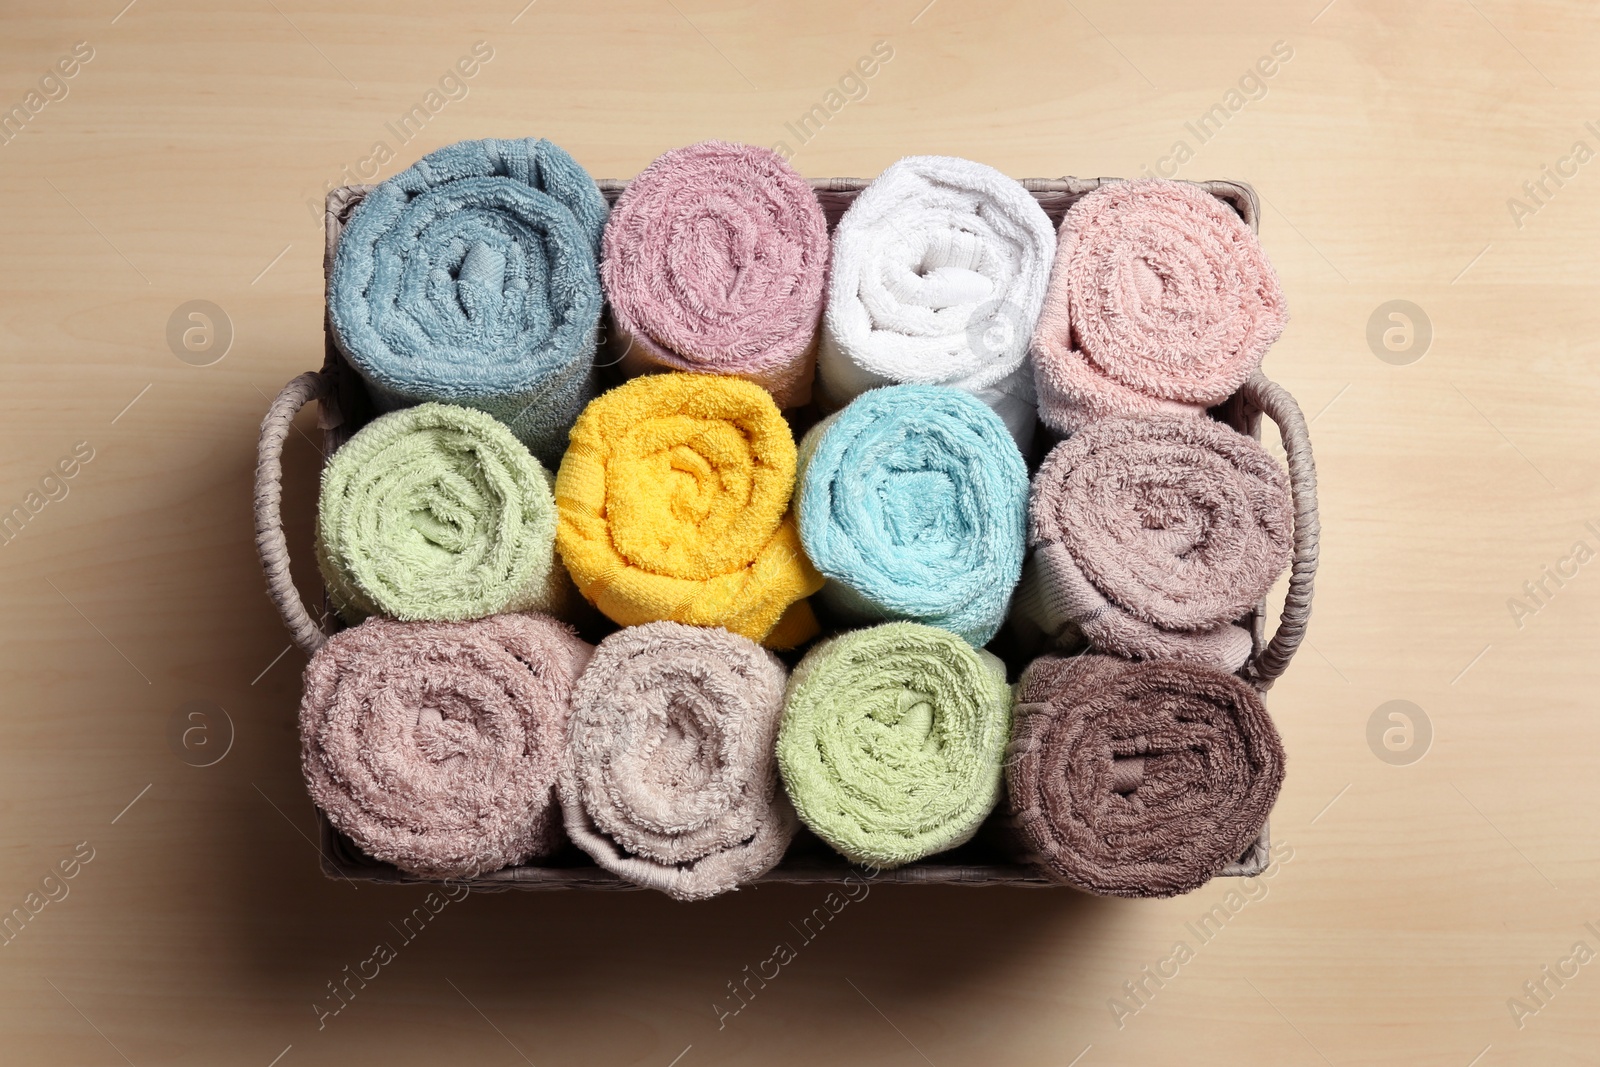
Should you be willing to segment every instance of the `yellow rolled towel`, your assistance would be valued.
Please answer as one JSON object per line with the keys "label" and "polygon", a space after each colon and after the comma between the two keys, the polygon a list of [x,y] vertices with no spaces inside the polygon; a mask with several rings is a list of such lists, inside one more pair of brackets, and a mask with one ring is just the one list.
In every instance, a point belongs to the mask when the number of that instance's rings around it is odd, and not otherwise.
{"label": "yellow rolled towel", "polygon": [[790,503],[795,481],[796,447],[789,427],[765,389],[732,377],[669,373],[637,378],[591,401],[573,428],[555,485],[558,551],[583,595],[616,623],[635,625],[664,620],[719,627],[775,648],[793,647],[816,634],[817,622],[804,598],[820,589],[824,581],[804,555]]}

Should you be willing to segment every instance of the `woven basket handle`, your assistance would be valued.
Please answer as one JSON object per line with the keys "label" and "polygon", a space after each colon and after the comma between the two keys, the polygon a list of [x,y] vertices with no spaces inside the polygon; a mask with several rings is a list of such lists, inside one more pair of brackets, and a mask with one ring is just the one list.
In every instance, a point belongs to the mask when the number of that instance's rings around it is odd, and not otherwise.
{"label": "woven basket handle", "polygon": [[1294,511],[1293,550],[1289,585],[1281,617],[1271,638],[1248,665],[1244,673],[1259,689],[1266,690],[1284,671],[1304,638],[1311,610],[1313,582],[1318,562],[1320,528],[1316,495],[1316,472],[1306,420],[1296,401],[1286,389],[1258,372],[1240,388],[1247,402],[1258,408],[1277,424],[1286,454]]}
{"label": "woven basket handle", "polygon": [[326,380],[318,372],[305,372],[289,382],[270,406],[261,424],[254,492],[256,545],[267,583],[268,593],[297,645],[308,654],[316,652],[327,640],[327,636],[306,608],[291,577],[288,547],[281,516],[283,447],[296,415],[309,401],[323,399],[327,390]]}

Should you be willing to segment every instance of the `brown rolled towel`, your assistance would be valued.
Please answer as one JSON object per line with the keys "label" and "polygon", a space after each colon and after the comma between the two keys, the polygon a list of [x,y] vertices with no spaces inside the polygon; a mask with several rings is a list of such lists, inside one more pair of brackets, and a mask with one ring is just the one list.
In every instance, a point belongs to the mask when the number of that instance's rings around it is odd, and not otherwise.
{"label": "brown rolled towel", "polygon": [[1138,659],[1173,659],[1207,664],[1230,672],[1239,669],[1251,653],[1251,634],[1232,623],[1249,612],[1288,565],[1292,546],[1293,512],[1287,473],[1257,442],[1212,419],[1178,416],[1097,420],[1052,450],[1034,479],[1030,497],[1029,541],[1032,552],[1017,599],[1017,611],[1059,642],[1076,628],[1099,650]]}
{"label": "brown rolled towel", "polygon": [[532,613],[499,615],[468,622],[404,622],[376,616],[329,639],[306,667],[300,717],[303,771],[312,797],[334,825],[366,853],[416,875],[461,879],[519,863],[554,850],[563,839],[554,788],[563,755],[572,688],[593,650],[556,620]]}
{"label": "brown rolled towel", "polygon": [[1020,681],[1006,766],[1011,827],[1034,860],[1053,878],[1094,894],[1133,897],[1164,897],[1190,891],[1239,858],[1264,826],[1285,775],[1282,743],[1257,691],[1239,678],[1202,666],[1173,662],[1138,663],[1100,655],[1073,657],[1046,656],[1031,663]]}
{"label": "brown rolled towel", "polygon": [[763,874],[779,862],[798,828],[798,819],[780,785],[774,749],[787,677],[781,662],[750,639],[721,630],[663,621],[623,629],[602,641],[574,693],[568,754],[559,789],[568,835],[602,867],[631,882],[685,901],[713,897]]}

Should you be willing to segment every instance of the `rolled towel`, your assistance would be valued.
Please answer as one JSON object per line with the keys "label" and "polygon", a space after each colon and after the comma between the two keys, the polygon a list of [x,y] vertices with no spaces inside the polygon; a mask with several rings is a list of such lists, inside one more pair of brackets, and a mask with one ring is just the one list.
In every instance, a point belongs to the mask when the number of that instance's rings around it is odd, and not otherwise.
{"label": "rolled towel", "polygon": [[1010,699],[1003,663],[985,651],[976,650],[948,631],[912,623],[893,622],[836,636],[808,652],[790,677],[777,751],[785,787],[804,824],[852,862],[884,868],[899,866],[967,842],[1001,797],[1001,762],[1008,731]]}
{"label": "rolled towel", "polygon": [[472,409],[429,403],[379,416],[330,457],[323,474],[318,514],[317,558],[334,607],[350,623],[376,613],[408,620],[459,620],[530,608],[552,611],[564,608],[569,582],[555,557],[556,510],[548,473],[506,427],[487,414]]}
{"label": "rolled towel", "polygon": [[341,348],[368,383],[382,411],[430,400],[478,407],[504,421],[541,460],[554,466],[564,448],[566,431],[592,393],[594,354],[602,300],[597,262],[607,207],[594,181],[565,151],[543,139],[501,140],[465,141],[437,150],[378,186],[361,202],[340,238],[328,284],[328,319]]}
{"label": "rolled towel", "polygon": [[907,157],[889,167],[856,198],[836,228],[818,371],[819,396],[826,407],[837,408],[871,387],[897,383],[945,384],[967,391],[995,409],[1023,449],[1031,442],[1035,417],[1032,374],[1023,361],[1043,300],[1057,238],[1043,209],[1021,184],[987,165],[951,157]]}
{"label": "rolled towel", "polygon": [[664,369],[738,376],[768,389],[783,409],[809,401],[829,247],[825,216],[809,184],[778,155],[766,148],[712,140],[668,151],[630,182],[611,214],[603,242],[602,279],[626,351],[620,366],[631,375]]}
{"label": "rolled towel", "polygon": [[1287,325],[1286,302],[1274,270],[1251,228],[1228,206],[1194,184],[1153,178],[1114,182],[1085,195],[1067,213],[1062,224],[1047,296],[1033,336],[1032,353],[1042,421],[1066,434],[1098,417],[1171,411],[1197,413],[1222,402],[1259,368],[1263,355]]}
{"label": "rolled towel", "polygon": [[1028,537],[1033,551],[1017,597],[1017,609],[1053,637],[1065,637],[1075,625],[1098,649],[1138,659],[1176,659],[1204,663],[1232,672],[1242,666],[1251,651],[1251,634],[1232,623],[1251,610],[1289,564],[1293,517],[1287,473],[1256,441],[1210,419],[1170,415],[1146,418],[1114,418],[1095,421],[1052,450],[1033,481]]}
{"label": "rolled towel", "polygon": [[780,861],[799,824],[781,788],[773,748],[782,709],[786,673],[780,661],[751,641],[722,630],[660,622],[622,629],[600,643],[574,694],[568,757],[559,788],[568,836],[602,867],[631,882],[685,901],[712,897],[760,876]]}
{"label": "rolled towel", "polygon": [[378,617],[331,637],[306,667],[300,717],[303,770],[311,796],[333,825],[369,855],[417,875],[440,878],[467,878],[552,852],[563,840],[554,787],[563,759],[571,690],[593,650],[559,622],[535,614],[510,614],[462,623],[407,623]]}
{"label": "rolled towel", "polygon": [[1240,857],[1259,834],[1278,795],[1286,768],[1280,738],[1256,690],[1239,678],[1205,667],[1174,662],[1134,663],[1107,656],[1087,655],[1074,658],[1047,656],[1032,663],[1021,678],[1006,764],[1010,823],[1032,859],[1054,878],[1091,893],[1129,897],[1164,897],[1193,890]]}
{"label": "rolled towel", "polygon": [[824,581],[805,558],[789,505],[794,483],[796,451],[791,431],[765,389],[731,377],[667,373],[637,378],[603,394],[585,409],[575,426],[555,483],[559,553],[584,596],[612,620],[627,626],[662,620],[722,628],[775,648],[791,647],[816,634],[817,622],[804,598],[817,591]]}
{"label": "rolled towel", "polygon": [[828,580],[821,599],[844,618],[854,620],[904,619],[950,629],[977,647],[988,643],[1003,621],[1022,567],[1029,482],[1024,460],[999,417],[971,395],[948,387],[906,385],[872,389],[812,429],[801,443],[797,495],[801,537],[810,560]]}

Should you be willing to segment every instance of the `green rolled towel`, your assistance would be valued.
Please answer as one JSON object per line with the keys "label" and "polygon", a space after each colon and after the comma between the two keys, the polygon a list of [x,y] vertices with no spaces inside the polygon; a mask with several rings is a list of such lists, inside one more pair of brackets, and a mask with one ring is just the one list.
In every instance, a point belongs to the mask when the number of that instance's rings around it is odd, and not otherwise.
{"label": "green rolled towel", "polygon": [[776,752],[785,786],[804,824],[853,862],[883,868],[899,866],[969,841],[1001,795],[1003,754],[1009,731],[1011,695],[1002,662],[950,632],[916,623],[895,622],[839,635],[813,648],[791,674]]}
{"label": "green rolled towel", "polygon": [[377,614],[407,620],[458,621],[529,608],[559,614],[571,584],[554,555],[556,513],[549,474],[506,427],[484,412],[434,402],[382,415],[363,428],[332,456],[324,470],[318,512],[317,558],[335,609],[349,623]]}

